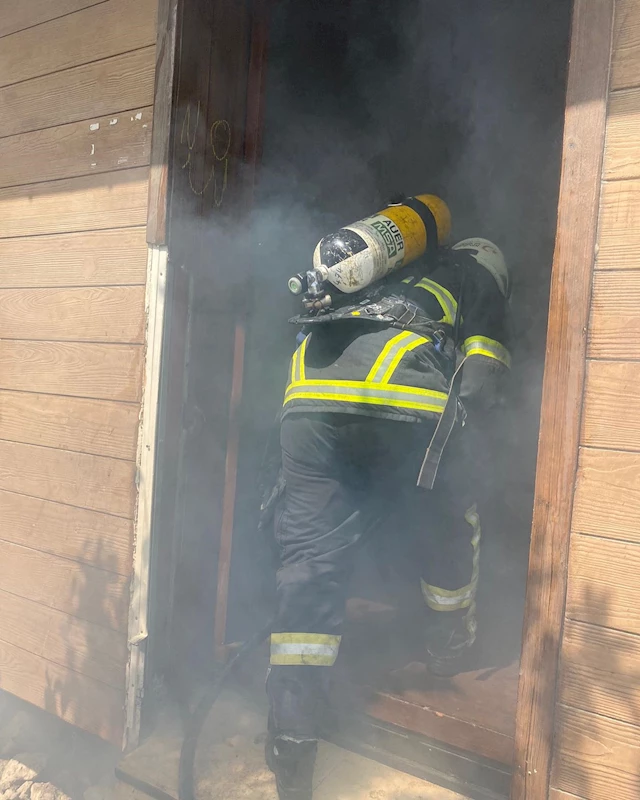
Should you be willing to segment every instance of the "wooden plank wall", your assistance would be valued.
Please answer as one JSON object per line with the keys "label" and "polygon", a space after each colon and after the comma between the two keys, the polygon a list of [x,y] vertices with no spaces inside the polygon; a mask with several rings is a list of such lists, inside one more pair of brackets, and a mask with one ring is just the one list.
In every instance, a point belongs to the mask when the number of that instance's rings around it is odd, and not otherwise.
{"label": "wooden plank wall", "polygon": [[122,740],[128,616],[136,487],[136,451],[142,391],[145,334],[146,228],[154,85],[157,0],[0,0],[0,687],[120,746]]}
{"label": "wooden plank wall", "polygon": [[550,797],[592,800],[636,800],[640,795],[640,132],[640,0],[616,0],[606,141],[603,168],[597,258],[594,272],[580,450],[572,520],[568,586],[556,712],[556,729]]}

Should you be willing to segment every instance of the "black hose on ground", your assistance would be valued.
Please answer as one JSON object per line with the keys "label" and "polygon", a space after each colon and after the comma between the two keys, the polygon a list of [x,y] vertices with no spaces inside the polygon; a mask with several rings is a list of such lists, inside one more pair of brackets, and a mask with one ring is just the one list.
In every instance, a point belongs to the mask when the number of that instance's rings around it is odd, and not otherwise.
{"label": "black hose on ground", "polygon": [[180,755],[178,783],[178,794],[179,800],[196,800],[194,790],[195,778],[194,774],[196,753],[199,739],[204,725],[227,680],[238,666],[268,637],[272,630],[273,620],[269,620],[266,624],[249,639],[242,646],[207,687],[202,698],[189,718],[185,729],[185,733]]}

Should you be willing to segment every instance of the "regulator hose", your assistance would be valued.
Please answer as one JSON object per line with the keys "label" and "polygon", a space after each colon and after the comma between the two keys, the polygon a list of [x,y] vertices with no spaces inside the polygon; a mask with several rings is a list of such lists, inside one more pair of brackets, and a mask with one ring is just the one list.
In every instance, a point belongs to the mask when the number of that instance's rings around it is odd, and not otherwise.
{"label": "regulator hose", "polygon": [[199,739],[204,725],[227,680],[238,666],[270,635],[274,621],[270,619],[267,623],[245,642],[217,676],[208,684],[201,699],[189,718],[185,727],[185,734],[180,754],[178,784],[178,794],[179,800],[196,800],[194,790],[195,778],[194,774],[196,753]]}

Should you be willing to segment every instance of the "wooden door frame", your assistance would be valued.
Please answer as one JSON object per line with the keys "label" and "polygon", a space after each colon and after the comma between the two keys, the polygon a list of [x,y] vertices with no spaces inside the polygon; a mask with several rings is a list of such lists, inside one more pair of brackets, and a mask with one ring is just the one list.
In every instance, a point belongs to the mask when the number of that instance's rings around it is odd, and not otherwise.
{"label": "wooden door frame", "polygon": [[[595,252],[608,93],[614,0],[574,0],[556,244],[553,262],[537,468],[518,703],[512,800],[547,800],[553,744],[554,710],[566,591],[570,529],[586,365],[586,340]],[[157,72],[148,233],[149,246],[166,253],[170,122],[175,81],[176,11],[178,0],[159,0]],[[142,685],[143,659],[135,663],[132,655],[131,679],[127,683],[129,744],[135,740],[139,723],[139,699]],[[254,119],[246,150],[253,171],[259,163],[259,119]],[[148,510],[137,529],[137,547],[150,533],[151,522]],[[219,610],[215,643],[220,647],[225,633]],[[229,464],[227,496],[231,496],[236,463]],[[150,564],[139,563],[135,573],[144,582]],[[257,98],[262,91],[263,72],[250,92]],[[264,53],[253,53],[256,62],[264,66]],[[229,542],[233,516],[228,517],[226,526]],[[159,325],[154,336],[160,341],[163,327]],[[156,306],[156,315],[162,317],[162,306]],[[140,624],[132,626],[140,639]],[[148,443],[151,432],[140,438]],[[225,559],[222,571],[229,570]]]}
{"label": "wooden door frame", "polygon": [[607,110],[613,17],[615,0],[574,0],[556,241],[552,271],[539,442],[517,710],[514,769],[510,800],[547,800],[552,759],[557,685],[568,575],[568,557],[586,367],[587,336],[597,239],[598,217]]}
{"label": "wooden door frame", "polygon": [[128,658],[125,688],[125,722],[123,745],[125,751],[137,746],[139,740],[149,625],[149,587],[151,568],[152,511],[154,498],[161,364],[165,314],[166,280],[168,256],[166,233],[168,201],[168,170],[170,148],[172,101],[174,86],[177,18],[179,0],[158,0],[153,120],[148,202],[147,233],[148,252],[145,307],[146,323],[144,383],[138,435],[136,470],[137,501],[134,526],[133,559],[128,622]]}

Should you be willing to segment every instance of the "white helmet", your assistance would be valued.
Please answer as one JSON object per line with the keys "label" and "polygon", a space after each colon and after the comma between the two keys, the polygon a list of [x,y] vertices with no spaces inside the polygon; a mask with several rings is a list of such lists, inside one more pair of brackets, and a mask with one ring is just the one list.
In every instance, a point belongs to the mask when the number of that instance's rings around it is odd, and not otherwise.
{"label": "white helmet", "polygon": [[481,238],[469,238],[455,244],[452,249],[455,250],[469,250],[477,262],[488,270],[495,280],[502,295],[508,299],[510,294],[510,287],[509,272],[503,254],[499,248],[489,240]]}

